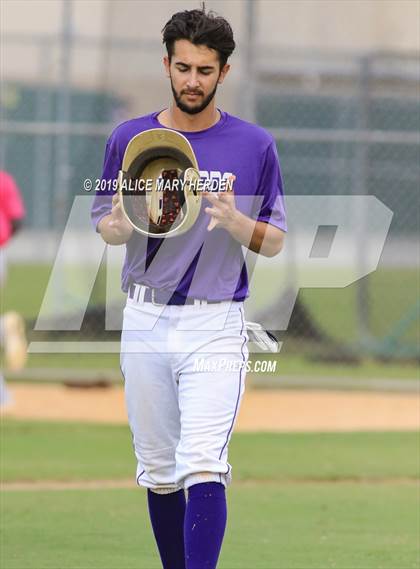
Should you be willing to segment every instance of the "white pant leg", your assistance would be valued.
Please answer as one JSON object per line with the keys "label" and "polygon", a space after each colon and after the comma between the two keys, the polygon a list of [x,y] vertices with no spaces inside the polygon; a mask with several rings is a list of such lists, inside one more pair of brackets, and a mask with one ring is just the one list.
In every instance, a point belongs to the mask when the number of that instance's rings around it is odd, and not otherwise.
{"label": "white pant leg", "polygon": [[[181,415],[181,437],[176,452],[176,480],[186,488],[198,483],[212,481],[220,482],[227,486],[231,480],[231,467],[228,462],[228,446],[244,392],[246,367],[248,357],[247,342],[242,303],[233,303],[225,323],[226,307],[209,306],[200,308],[195,312],[186,306],[184,312],[183,327],[194,331],[193,340],[191,334],[180,331],[178,341],[189,340],[191,347],[191,354],[179,356],[179,403]],[[218,321],[224,322],[222,330],[214,330]],[[197,371],[197,360],[203,365],[204,371]]]}
{"label": "white pant leg", "polygon": [[[125,395],[129,422],[133,437],[133,445],[138,463],[137,472],[137,484],[164,493],[178,490],[181,486],[176,483],[175,451],[180,437],[180,417],[178,403],[178,391],[177,378],[172,369],[171,354],[158,352],[153,347],[153,342],[160,341],[160,348],[166,343],[169,321],[163,314],[152,331],[139,330],[147,320],[160,311],[151,304],[134,306],[127,304],[124,313],[124,321],[121,346],[121,367],[125,380]],[[148,351],[130,351],[135,343],[150,342]]]}

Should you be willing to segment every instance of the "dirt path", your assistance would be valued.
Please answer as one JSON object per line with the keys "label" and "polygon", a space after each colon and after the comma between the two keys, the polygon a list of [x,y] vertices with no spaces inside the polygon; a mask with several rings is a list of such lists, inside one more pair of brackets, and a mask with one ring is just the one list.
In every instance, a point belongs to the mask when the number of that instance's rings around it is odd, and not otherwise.
{"label": "dirt path", "polygon": [[[407,394],[393,393],[333,391],[259,390],[248,389],[244,397],[236,428],[237,431],[341,431],[364,430],[411,430],[420,428],[420,397],[414,393]],[[123,388],[114,386],[103,388],[85,388],[67,387],[63,385],[42,385],[16,384],[10,387],[14,402],[3,414],[12,417],[22,419],[57,420],[127,424]]]}
{"label": "dirt path", "polygon": [[[67,481],[47,480],[21,481],[4,482],[0,484],[0,491],[51,491],[74,490],[96,490],[119,489],[132,489],[137,487],[134,478],[126,479],[104,480],[106,479],[92,480]],[[351,477],[347,478],[327,478],[323,479],[311,478],[302,478],[260,479],[235,480],[235,486],[249,487],[265,485],[265,486],[292,485],[318,485],[323,486],[332,484],[337,485],[371,484],[378,485],[414,485],[418,486],[418,479],[406,477],[393,477],[395,478],[384,477],[360,478]]]}

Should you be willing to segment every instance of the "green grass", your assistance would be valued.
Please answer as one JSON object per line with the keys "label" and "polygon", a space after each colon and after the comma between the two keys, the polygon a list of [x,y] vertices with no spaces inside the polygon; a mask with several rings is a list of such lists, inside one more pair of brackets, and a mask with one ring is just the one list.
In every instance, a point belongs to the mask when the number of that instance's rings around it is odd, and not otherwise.
{"label": "green grass", "polygon": [[[309,479],[324,480],[417,477],[420,473],[419,435],[414,432],[357,432],[353,433],[302,433],[262,434],[234,433],[230,447],[230,459],[235,480],[268,480]],[[1,475],[4,481],[52,479],[56,480],[123,478],[134,477],[134,460],[129,429],[125,426],[45,422],[24,422],[12,420],[3,420],[1,438]]]}
{"label": "green grass", "polygon": [[[419,434],[412,432],[358,433],[234,434],[231,445],[230,460],[234,467],[234,481],[228,492],[229,511],[228,526],[218,569],[418,569],[419,523],[419,489],[416,480],[419,475]],[[158,569],[160,565],[148,519],[145,491],[134,487],[134,462],[129,429],[118,426],[32,422],[4,419],[2,427],[1,475],[4,481],[29,480],[89,480],[133,477],[133,489],[45,490],[2,491],[0,520],[2,540],[0,566],[4,569]]]}
{"label": "green grass", "polygon": [[[414,363],[382,362],[364,358],[359,365],[348,365],[337,363],[325,363],[309,360],[303,355],[287,353],[286,348],[277,355],[253,354],[252,359],[260,359],[277,360],[275,373],[268,373],[263,375],[277,376],[280,386],[282,377],[291,376],[324,377],[339,377],[356,379],[376,378],[419,379],[419,367]],[[30,354],[27,363],[27,369],[40,368],[50,369],[57,368],[69,370],[101,370],[114,371],[116,376],[119,376],[119,354]],[[357,388],[357,380],[354,384]],[[26,376],[23,371],[22,377]]]}
{"label": "green grass", "polygon": [[[420,277],[417,269],[393,269],[381,268],[367,277],[371,321],[373,334],[381,337],[388,334],[394,325],[410,308],[418,299],[420,287]],[[300,291],[300,298],[305,304],[320,327],[335,339],[344,341],[355,340],[357,335],[357,296],[358,282],[344,288],[305,288]],[[9,271],[7,286],[3,296],[3,310],[17,309],[29,319],[36,318],[47,286],[51,269],[51,265],[11,264]],[[272,270],[261,267],[255,277],[255,293],[258,305],[264,305],[268,299],[275,299],[278,289],[276,283],[272,278]],[[104,274],[101,270],[92,296],[96,302],[105,299],[104,286]],[[418,326],[413,325],[408,331],[408,337],[415,341],[418,337]],[[30,294],[28,294],[28,283],[30,283]]]}
{"label": "green grass", "polygon": [[[419,272],[415,269],[389,269],[381,268],[365,278],[367,282],[369,317],[372,335],[379,339],[392,333],[394,326],[418,300],[420,290],[419,285]],[[300,291],[300,298],[310,310],[315,320],[321,328],[335,339],[347,342],[357,340],[357,297],[358,283],[354,283],[346,288],[308,288]],[[414,342],[418,339],[418,328],[419,324],[418,319],[416,325],[411,325],[406,332],[404,339]]]}
{"label": "green grass", "polygon": [[[387,335],[392,331],[394,326],[418,300],[420,289],[420,276],[417,269],[402,269],[380,268],[364,278],[367,291],[368,320],[370,324],[372,335],[381,338]],[[321,288],[314,287],[302,288],[299,292],[299,298],[310,312],[315,322],[323,331],[336,340],[344,342],[356,341],[358,337],[358,292],[361,279],[345,288]],[[279,296],[279,285],[276,281],[276,273],[267,266],[258,268],[252,282],[256,306],[262,309],[273,302]],[[405,336],[407,340],[414,341],[418,340],[418,319],[417,326],[413,325],[409,327]],[[339,273],[351,277],[349,271],[328,269],[333,283]],[[311,271],[302,271],[302,275],[308,283],[312,280]],[[320,276],[316,272],[315,281]],[[285,285],[281,283],[281,288]]]}
{"label": "green grass", "polygon": [[2,295],[2,311],[12,310],[16,310],[26,317],[26,319],[33,319],[37,317],[47,285],[52,266],[44,265],[11,264],[8,268],[8,272],[5,290]]}
{"label": "green grass", "polygon": [[119,373],[119,353],[89,354],[44,354],[30,354],[27,363],[27,368],[53,368],[98,370],[103,369],[114,369],[116,373]]}
{"label": "green grass", "polygon": [[[229,515],[227,532],[218,567],[225,569],[418,569],[418,512],[416,508],[416,489],[410,485],[386,486],[352,484],[323,486],[315,484],[301,485],[282,485],[274,486],[252,485],[246,487],[234,486],[228,491]],[[6,492],[3,497],[1,565],[4,569],[156,569],[160,567],[149,523],[143,490],[122,490]]]}
{"label": "green grass", "polygon": [[251,358],[262,360],[262,359],[277,360],[276,371],[273,375],[278,376],[278,384],[281,385],[282,377],[289,376],[304,376],[316,378],[319,377],[334,377],[351,378],[355,380],[355,387],[357,387],[357,379],[375,378],[380,379],[390,379],[394,378],[401,379],[419,379],[419,369],[418,365],[414,363],[383,362],[365,358],[358,364],[329,363],[325,363],[309,360],[303,355],[287,353],[286,347],[278,355],[254,354]]}
{"label": "green grass", "polygon": [[[285,335],[285,341],[279,358],[278,375],[307,375],[344,377],[407,378],[418,377],[418,367],[416,361],[395,361],[385,362],[363,358],[359,365],[351,366],[339,362],[329,363],[313,362],[306,357],[313,353],[313,348],[300,340],[295,340]],[[391,333],[399,319],[404,316],[418,297],[419,287],[419,271],[407,269],[394,270],[381,268],[367,278],[370,298],[372,332],[380,339]],[[312,288],[302,289],[299,294],[301,299],[309,310],[316,324],[334,340],[345,345],[353,344],[357,339],[357,313],[356,309],[357,283],[345,288],[335,288],[322,289]],[[47,265],[10,265],[8,283],[2,299],[2,310],[14,309],[20,311],[29,320],[36,319],[47,284],[51,267]],[[118,368],[118,354],[31,354],[28,363],[28,368],[55,367],[96,369],[101,368]],[[255,291],[256,296],[265,301],[276,293],[276,284],[270,277],[270,271],[261,267],[256,283],[262,283]],[[404,333],[401,342],[414,345],[418,338],[418,321],[414,321]],[[103,270],[99,276],[92,295],[93,300],[97,302],[103,299]],[[28,283],[30,283],[30,294],[28,294]]]}
{"label": "green grass", "polygon": [[128,426],[111,426],[94,424],[25,422],[3,419],[1,433],[1,476],[3,480],[36,480],[51,479],[58,480],[116,478],[134,478],[135,462],[132,449],[130,432]]}
{"label": "green grass", "polygon": [[2,558],[1,568],[6,569],[80,569],[95,568],[99,569],[158,568],[159,564],[148,521],[142,492],[134,490],[27,492],[5,492],[2,501],[3,514],[0,521],[4,523],[2,530]]}
{"label": "green grass", "polygon": [[[11,310],[16,310],[22,314],[28,320],[33,320],[37,318],[47,287],[50,276],[52,265],[43,264],[39,265],[35,264],[9,264],[6,286],[2,298],[2,311]],[[92,293],[92,301],[103,301],[105,298],[104,287],[104,273],[102,269],[97,278],[97,285]],[[75,289],[78,283],[75,282]],[[102,288],[99,283],[103,283]]]}

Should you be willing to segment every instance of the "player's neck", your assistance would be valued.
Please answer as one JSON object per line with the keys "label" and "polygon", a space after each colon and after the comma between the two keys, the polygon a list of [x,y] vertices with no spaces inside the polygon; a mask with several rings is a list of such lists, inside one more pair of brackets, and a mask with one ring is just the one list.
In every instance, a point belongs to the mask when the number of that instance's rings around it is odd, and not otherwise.
{"label": "player's neck", "polygon": [[159,114],[158,119],[162,125],[176,130],[185,131],[199,131],[207,129],[217,123],[220,119],[220,113],[215,106],[215,104],[210,104],[201,112],[195,115],[191,115],[180,110],[173,102],[170,107]]}

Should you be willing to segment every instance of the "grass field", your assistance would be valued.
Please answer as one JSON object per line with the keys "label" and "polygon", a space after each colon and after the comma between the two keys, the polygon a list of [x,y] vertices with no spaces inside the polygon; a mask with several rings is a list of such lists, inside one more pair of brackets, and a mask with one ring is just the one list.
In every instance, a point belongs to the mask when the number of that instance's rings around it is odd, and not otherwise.
{"label": "grass field", "polygon": [[[277,360],[276,371],[264,374],[266,376],[275,376],[278,380],[279,385],[281,385],[282,377],[289,376],[299,377],[304,376],[313,378],[316,385],[316,378],[335,377],[333,378],[351,378],[354,382],[354,387],[357,388],[357,379],[376,378],[419,379],[419,370],[417,365],[376,361],[371,359],[365,359],[358,365],[344,365],[337,362],[330,364],[310,361],[302,354],[288,354],[283,350],[277,355],[254,354],[251,358]],[[119,364],[119,354],[106,354],[75,354],[30,354],[27,364],[27,369],[40,368],[44,371],[48,368],[67,370],[71,378],[70,370],[94,370],[100,374],[102,369],[107,376],[110,372],[121,380]],[[48,375],[52,375],[55,381],[54,373],[50,371]],[[22,377],[25,378],[25,372],[21,372]],[[249,374],[249,379],[256,374]],[[42,373],[42,377],[48,374]]]}
{"label": "grass field", "polygon": [[[314,376],[394,378],[418,378],[418,367],[416,361],[382,361],[365,356],[358,365],[344,365],[340,360],[333,363],[318,362],[307,358],[313,350],[311,346],[299,340],[294,340],[286,336],[285,343],[279,356],[278,375],[307,375]],[[394,325],[407,311],[418,296],[419,276],[416,270],[400,270],[380,269],[369,277],[369,288],[371,296],[372,318],[372,329],[377,338],[381,338],[390,333]],[[356,308],[356,284],[342,289],[305,289],[300,292],[300,298],[310,310],[316,324],[336,341],[345,345],[355,341],[357,323]],[[3,310],[15,309],[20,311],[29,320],[36,319],[48,281],[51,266],[43,265],[11,265],[7,288],[3,296]],[[77,357],[73,355],[33,354],[29,357],[28,366],[38,368],[49,367],[98,369],[103,368],[118,369],[118,354],[82,354]],[[407,330],[402,341],[414,344],[418,338],[418,321],[413,321]],[[275,285],[268,275],[264,280],[264,296],[275,294]],[[99,285],[100,278],[91,296],[98,301],[103,298],[103,291]],[[27,282],[30,282],[31,294],[27,294]]]}
{"label": "grass field", "polygon": [[[228,492],[229,508],[228,530],[219,564],[219,569],[419,569],[419,437],[417,433],[358,433],[341,434],[249,434],[237,433],[232,438],[230,460],[233,465],[234,482]],[[2,491],[1,510],[2,540],[1,569],[132,569],[151,569],[160,567],[148,520],[144,490],[134,488],[134,464],[128,427],[13,421],[3,420],[2,436],[1,473],[4,482],[22,481],[44,481],[44,487],[15,490],[8,488]],[[126,481],[133,479],[133,488],[102,488],[100,480]],[[97,481],[97,488],[65,489],[65,482]],[[46,489],[51,481],[61,481],[62,487]]]}
{"label": "grass field", "polygon": [[[411,307],[417,301],[420,283],[420,277],[417,269],[391,269],[381,268],[368,277],[369,305],[371,309],[372,334],[380,337],[389,333],[392,327]],[[301,299],[310,310],[316,323],[333,338],[342,341],[355,340],[357,335],[357,312],[356,308],[357,292],[357,282],[344,288],[308,288],[300,291]],[[36,319],[47,286],[52,266],[47,265],[18,264],[10,266],[7,288],[4,294],[4,309],[17,309],[29,319]],[[255,281],[254,294],[261,299],[256,304],[262,306],[271,298],[276,299],[276,283],[270,270],[261,268]],[[91,300],[99,302],[105,299],[105,287],[104,272],[100,271]],[[407,329],[406,337],[412,340],[418,339],[418,320]],[[31,283],[31,295],[27,294],[27,282]]]}
{"label": "grass field", "polygon": [[[329,568],[352,569],[417,569],[418,521],[413,504],[415,489],[409,485],[389,486],[350,484],[329,486],[313,484],[303,485],[274,485],[266,486],[255,484],[233,487],[229,492],[229,519],[227,533],[218,567],[222,569],[325,569]],[[135,569],[161,568],[155,549],[142,492],[137,490],[114,489],[110,490],[88,490],[7,492],[4,497],[2,564],[3,569]]]}

